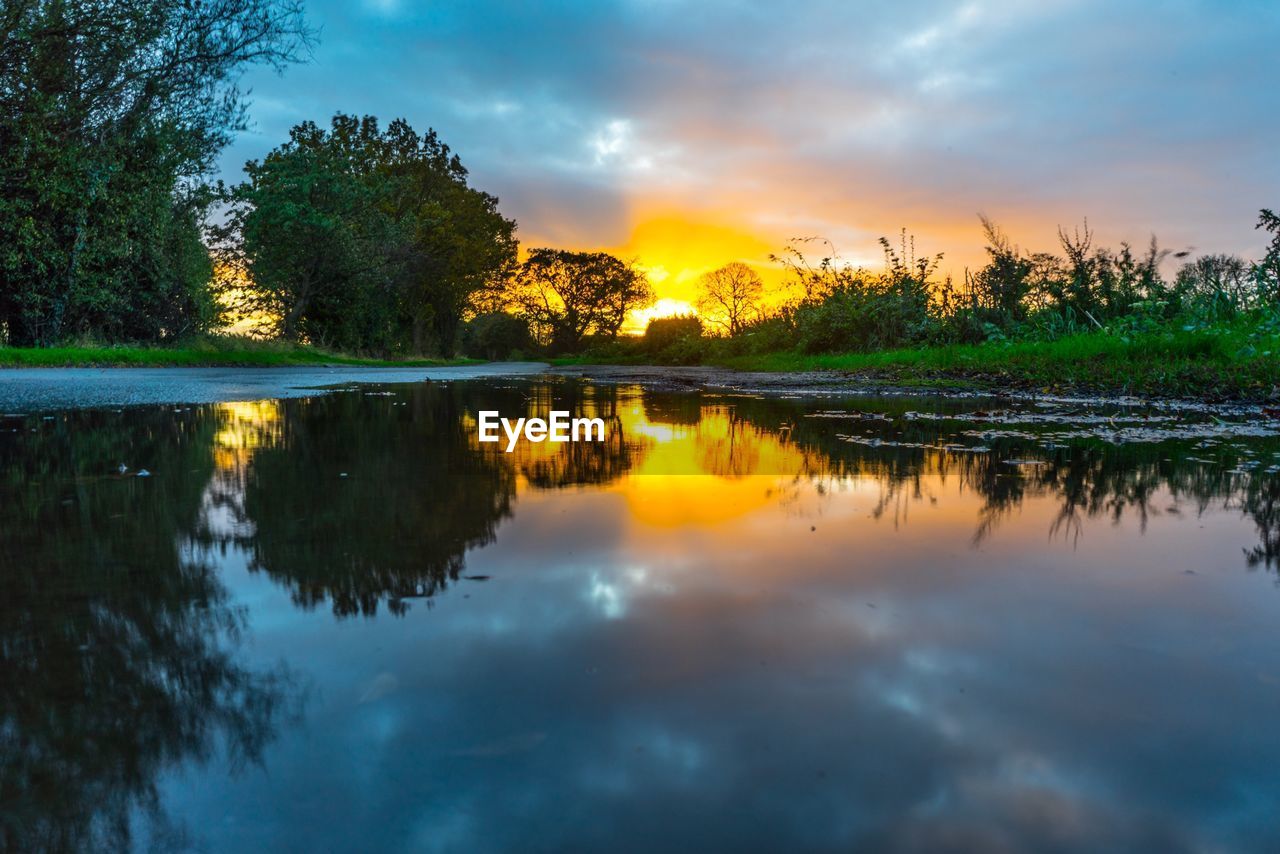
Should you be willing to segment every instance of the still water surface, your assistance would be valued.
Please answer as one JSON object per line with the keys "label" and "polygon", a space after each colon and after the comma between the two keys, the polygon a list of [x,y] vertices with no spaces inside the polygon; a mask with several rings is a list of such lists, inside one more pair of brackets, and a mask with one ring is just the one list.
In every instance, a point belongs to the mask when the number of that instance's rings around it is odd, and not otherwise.
{"label": "still water surface", "polygon": [[[484,381],[350,389],[307,399],[27,414],[0,419],[0,848],[115,850],[825,850],[1280,850],[1280,441],[1266,425],[1240,429],[1206,413],[967,400],[681,394],[567,381]],[[611,439],[603,445],[524,445],[511,456],[474,441],[477,411],[543,415],[552,406],[608,419]]]}

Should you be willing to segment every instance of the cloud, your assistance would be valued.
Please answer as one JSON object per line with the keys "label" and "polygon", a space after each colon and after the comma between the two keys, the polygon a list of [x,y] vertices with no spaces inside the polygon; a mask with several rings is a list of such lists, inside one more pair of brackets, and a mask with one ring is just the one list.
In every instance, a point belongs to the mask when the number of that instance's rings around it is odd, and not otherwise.
{"label": "cloud", "polygon": [[584,247],[625,247],[649,219],[679,211],[689,219],[750,231],[775,248],[792,236],[823,234],[849,256],[874,257],[876,236],[908,227],[929,252],[944,251],[956,266],[981,261],[978,210],[997,218],[1024,246],[1051,248],[1056,225],[1089,217],[1101,241],[1144,240],[1153,231],[1174,247],[1255,254],[1262,244],[1252,227],[1258,207],[1280,205],[1280,161],[1273,154],[1280,127],[1270,83],[1280,77],[1280,7],[1264,2],[1105,3],[909,2],[880,7],[862,3],[664,2],[449,3],[371,2],[358,6],[328,0],[310,5],[324,33],[313,63],[277,76],[255,72],[257,132],[240,139],[223,161],[228,171],[283,139],[291,122],[343,111],[407,117],[417,128],[435,127],[462,156],[478,185],[498,194],[526,240]]}

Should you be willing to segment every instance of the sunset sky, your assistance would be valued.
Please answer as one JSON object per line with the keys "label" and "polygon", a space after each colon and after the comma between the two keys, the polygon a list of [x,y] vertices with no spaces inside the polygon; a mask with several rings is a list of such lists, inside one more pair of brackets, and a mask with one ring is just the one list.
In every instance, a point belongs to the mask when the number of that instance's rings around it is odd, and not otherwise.
{"label": "sunset sky", "polygon": [[421,131],[434,126],[469,167],[474,185],[500,196],[503,212],[517,219],[522,245],[612,250],[641,261],[670,306],[692,298],[698,274],[733,259],[766,267],[790,237],[821,236],[851,261],[880,264],[876,237],[910,229],[921,252],[943,252],[952,271],[982,262],[978,211],[990,215],[1027,249],[1054,249],[1055,228],[1088,218],[1101,243],[1146,242],[1153,231],[1170,248],[1258,255],[1264,242],[1253,228],[1259,207],[1280,207],[1280,2],[827,2],[805,3],[629,2],[481,3],[404,0],[309,0],[310,17],[323,30],[312,60],[279,76],[261,70],[249,76],[252,127],[222,157],[224,178],[285,139],[290,126],[307,118],[324,123],[336,111],[407,119]]}

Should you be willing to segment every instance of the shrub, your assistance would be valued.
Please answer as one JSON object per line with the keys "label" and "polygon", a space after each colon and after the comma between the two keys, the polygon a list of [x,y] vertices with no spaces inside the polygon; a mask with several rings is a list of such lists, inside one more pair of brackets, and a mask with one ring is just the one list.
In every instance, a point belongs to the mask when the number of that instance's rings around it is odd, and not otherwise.
{"label": "shrub", "polygon": [[531,345],[529,325],[523,318],[499,311],[479,315],[465,325],[462,334],[462,351],[470,356],[492,360],[510,358],[512,354],[527,351]]}
{"label": "shrub", "polygon": [[658,351],[656,361],[662,364],[673,365],[697,365],[705,361],[709,351],[707,339],[687,336],[679,339]]}
{"label": "shrub", "polygon": [[651,319],[646,328],[643,339],[646,350],[652,353],[658,353],[676,344],[691,339],[696,340],[702,338],[703,328],[701,319],[695,315],[678,315]]}

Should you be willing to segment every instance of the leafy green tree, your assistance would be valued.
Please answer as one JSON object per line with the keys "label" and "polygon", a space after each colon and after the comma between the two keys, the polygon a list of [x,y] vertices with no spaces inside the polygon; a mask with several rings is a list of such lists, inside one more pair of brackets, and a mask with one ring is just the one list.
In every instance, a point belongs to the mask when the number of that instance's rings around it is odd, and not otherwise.
{"label": "leafy green tree", "polygon": [[402,293],[412,350],[424,353],[432,337],[443,351],[451,354],[463,317],[477,295],[492,291],[506,281],[516,264],[516,222],[501,216],[497,197],[467,186],[467,170],[432,129],[420,138],[405,121],[392,121],[382,139],[384,148],[379,168],[385,192],[378,201],[396,223],[400,224],[407,239],[400,247],[403,279]]}
{"label": "leafy green tree", "polygon": [[567,352],[579,349],[588,335],[611,339],[617,337],[629,312],[651,304],[655,298],[646,276],[632,264],[604,252],[578,252],[545,248],[532,249],[513,280],[509,300],[529,322],[536,336],[554,352]]}
{"label": "leafy green tree", "polygon": [[[343,119],[332,135],[308,122],[291,129],[289,142],[245,167],[248,179],[229,194],[233,205],[225,227],[216,232],[227,248],[228,263],[243,265],[249,285],[242,293],[245,310],[269,318],[274,334],[289,340],[301,340],[354,350],[384,347],[390,343],[394,272],[383,241],[395,238],[392,222],[378,209],[369,175],[360,173],[363,147],[351,145],[352,130]],[[365,125],[366,139],[377,132]]]}
{"label": "leafy green tree", "polygon": [[198,257],[205,195],[195,189],[232,132],[243,125],[243,105],[235,84],[241,68],[259,62],[279,67],[294,59],[310,40],[297,0],[153,0],[144,4],[110,0],[7,0],[0,11],[0,185],[0,328],[11,345],[49,344],[71,335],[149,338],[175,337],[212,321],[208,262]]}
{"label": "leafy green tree", "polygon": [[249,284],[244,295],[245,307],[270,318],[276,333],[283,337],[352,350],[387,352],[452,352],[471,295],[492,287],[516,262],[515,224],[497,212],[497,198],[469,187],[462,163],[432,130],[420,136],[404,121],[393,121],[383,132],[374,117],[359,118],[338,114],[327,131],[308,121],[291,129],[289,141],[258,161],[246,164],[247,180],[230,191],[231,213],[218,235],[227,263],[242,266]]}

